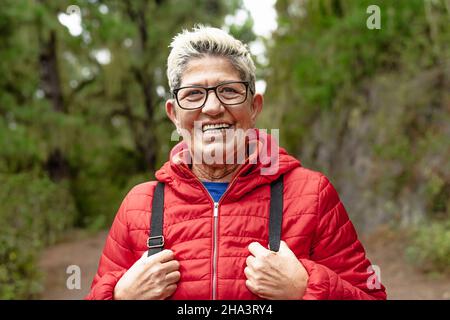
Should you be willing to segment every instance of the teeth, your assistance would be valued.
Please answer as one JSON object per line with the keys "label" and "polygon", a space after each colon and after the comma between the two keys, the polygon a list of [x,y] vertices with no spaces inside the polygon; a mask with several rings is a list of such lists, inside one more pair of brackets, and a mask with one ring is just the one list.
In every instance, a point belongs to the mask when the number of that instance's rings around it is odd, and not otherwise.
{"label": "teeth", "polygon": [[230,125],[225,123],[221,123],[223,124],[208,124],[203,126],[203,131],[210,130],[228,128],[230,127]]}

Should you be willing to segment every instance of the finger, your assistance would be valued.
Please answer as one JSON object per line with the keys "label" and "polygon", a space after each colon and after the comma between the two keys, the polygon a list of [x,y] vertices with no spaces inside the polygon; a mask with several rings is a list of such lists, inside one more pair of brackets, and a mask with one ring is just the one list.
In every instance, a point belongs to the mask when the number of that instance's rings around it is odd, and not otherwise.
{"label": "finger", "polygon": [[250,280],[246,280],[245,285],[246,283],[247,288],[254,294],[258,296],[263,299],[273,299],[268,293],[267,295],[267,290],[264,290],[261,286],[257,286],[254,282]]}
{"label": "finger", "polygon": [[135,265],[146,265],[152,262],[153,261],[152,256],[149,257],[148,255],[148,251],[144,251],[141,257],[136,261]]}
{"label": "finger", "polygon": [[297,259],[297,257],[295,254],[284,241],[281,241],[280,244],[279,254],[282,256],[289,257]]}
{"label": "finger", "polygon": [[172,284],[177,282],[179,281],[181,277],[181,273],[179,271],[175,271],[168,274],[167,274],[165,279],[168,284]]}
{"label": "finger", "polygon": [[146,264],[152,262],[158,262],[163,263],[174,259],[174,254],[172,250],[166,249],[162,251],[150,256],[145,256],[143,260],[144,263]]}
{"label": "finger", "polygon": [[165,288],[165,292],[164,299],[170,296],[176,291],[177,287],[177,285],[175,284],[171,284],[169,285]]}
{"label": "finger", "polygon": [[253,281],[247,279],[245,282],[246,287],[254,294],[257,295],[259,295],[259,293],[256,287],[253,282]]}
{"label": "finger", "polygon": [[140,258],[138,259],[142,262],[144,262],[148,256],[148,251],[144,251]]}
{"label": "finger", "polygon": [[167,273],[171,273],[171,272],[179,270],[180,264],[177,260],[172,260],[168,262],[166,262],[161,264],[162,269]]}
{"label": "finger", "polygon": [[279,250],[280,252],[287,251],[291,252],[291,250],[287,244],[285,243],[287,242],[281,241],[280,242],[280,248]]}
{"label": "finger", "polygon": [[253,255],[249,255],[246,259],[246,265],[252,268],[253,268],[255,263],[256,259]]}
{"label": "finger", "polygon": [[248,280],[252,280],[253,281],[255,280],[255,276],[254,272],[251,268],[247,267],[245,268],[244,269],[244,273]]}
{"label": "finger", "polygon": [[154,255],[157,260],[158,261],[162,263],[170,261],[174,259],[175,257],[174,253],[173,251],[169,249],[166,249]]}
{"label": "finger", "polygon": [[248,247],[249,250],[251,254],[253,254],[255,257],[266,256],[270,251],[262,246],[260,243],[256,242],[252,242]]}

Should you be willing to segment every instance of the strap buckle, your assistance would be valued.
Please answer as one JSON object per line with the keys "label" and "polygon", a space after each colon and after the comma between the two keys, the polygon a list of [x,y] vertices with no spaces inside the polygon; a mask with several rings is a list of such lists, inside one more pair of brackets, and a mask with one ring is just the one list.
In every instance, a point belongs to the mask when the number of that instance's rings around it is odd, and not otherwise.
{"label": "strap buckle", "polygon": [[[159,248],[164,246],[164,237],[161,235],[157,236],[152,236],[148,238],[147,243],[147,247],[150,249],[155,248]],[[158,239],[159,239],[159,243],[155,244],[152,244],[152,241]]]}

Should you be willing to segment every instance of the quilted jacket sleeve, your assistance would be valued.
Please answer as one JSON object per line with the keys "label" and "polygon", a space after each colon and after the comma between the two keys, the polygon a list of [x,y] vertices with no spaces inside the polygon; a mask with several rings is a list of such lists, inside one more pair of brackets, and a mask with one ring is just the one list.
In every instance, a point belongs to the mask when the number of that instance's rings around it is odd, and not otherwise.
{"label": "quilted jacket sleeve", "polygon": [[309,275],[308,285],[303,299],[386,299],[385,287],[380,283],[370,262],[366,257],[364,248],[358,239],[356,231],[335,189],[326,177],[322,176],[319,183],[318,223],[312,246],[312,251],[309,259],[300,259]]}
{"label": "quilted jacket sleeve", "polygon": [[114,299],[113,293],[115,286],[124,273],[130,268],[136,259],[133,253],[129,248],[128,243],[128,229],[126,219],[126,215],[128,196],[127,196],[122,203],[116,215],[106,241],[100,260],[98,269],[91,286],[90,293],[84,298],[90,300],[110,300]]}

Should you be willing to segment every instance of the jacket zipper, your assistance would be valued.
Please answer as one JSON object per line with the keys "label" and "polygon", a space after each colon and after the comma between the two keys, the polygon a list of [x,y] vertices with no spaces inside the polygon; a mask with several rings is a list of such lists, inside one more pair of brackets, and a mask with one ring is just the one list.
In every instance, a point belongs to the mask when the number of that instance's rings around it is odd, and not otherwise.
{"label": "jacket zipper", "polygon": [[189,170],[186,170],[183,166],[182,168],[190,173],[198,182],[201,186],[204,191],[208,196],[210,200],[213,204],[213,216],[214,220],[213,237],[213,269],[212,282],[213,280],[212,287],[212,300],[217,300],[217,249],[218,243],[217,235],[219,211],[219,204],[223,199],[230,189],[232,185],[237,179],[240,173],[245,166],[244,164],[239,170],[237,174],[229,184],[225,192],[221,197],[218,202],[214,202],[211,196],[200,180]]}
{"label": "jacket zipper", "polygon": [[213,274],[212,295],[212,299],[216,301],[217,289],[217,240],[218,216],[218,212],[219,204],[218,202],[214,202],[214,207],[213,214],[214,218],[213,249]]}
{"label": "jacket zipper", "polygon": [[214,215],[214,222],[213,255],[213,273],[212,300],[217,300],[217,260],[218,235],[217,237],[218,231],[218,225],[219,209],[219,205],[232,186],[239,176],[242,166],[233,180],[229,184],[226,190],[219,200],[218,202],[214,202],[213,217]]}

